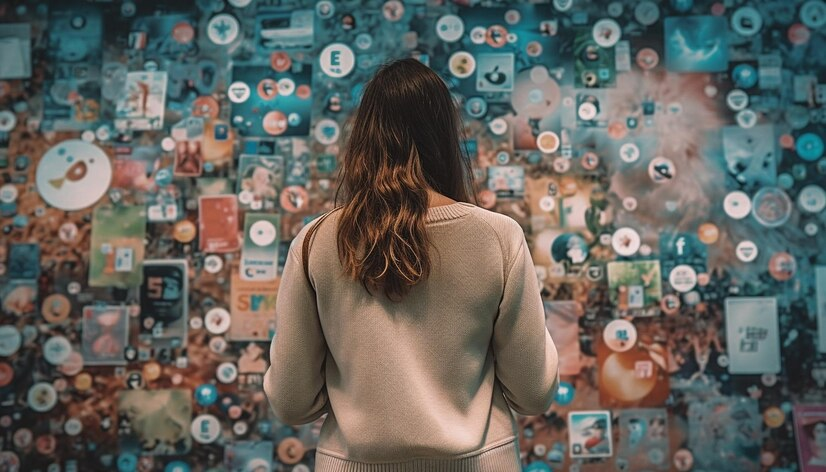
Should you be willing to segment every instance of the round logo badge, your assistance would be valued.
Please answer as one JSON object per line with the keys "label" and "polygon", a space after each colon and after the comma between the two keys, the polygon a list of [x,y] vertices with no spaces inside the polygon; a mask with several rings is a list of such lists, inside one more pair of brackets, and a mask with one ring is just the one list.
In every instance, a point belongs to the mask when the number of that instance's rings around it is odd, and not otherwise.
{"label": "round logo badge", "polygon": [[14,129],[17,122],[16,115],[10,111],[6,110],[0,110],[0,132],[8,132]]}
{"label": "round logo badge", "polygon": [[276,136],[283,134],[287,130],[288,126],[287,116],[279,110],[271,110],[262,118],[262,127],[268,134]]}
{"label": "round logo badge", "polygon": [[795,275],[797,267],[795,258],[787,252],[777,252],[770,257],[768,269],[770,274],[774,279],[781,281],[786,281],[790,279]]}
{"label": "round logo badge", "polygon": [[802,211],[815,214],[821,212],[826,206],[826,191],[818,185],[812,184],[806,186],[801,189],[798,195],[797,202],[799,207]]}
{"label": "round logo badge", "polygon": [[286,211],[292,213],[297,213],[304,210],[309,205],[309,196],[306,189],[302,186],[298,185],[292,185],[284,188],[281,193],[279,202],[282,208]]}
{"label": "round logo badge", "polygon": [[697,273],[690,265],[678,265],[672,269],[669,275],[669,282],[674,289],[679,292],[684,293],[691,291],[697,284]]}
{"label": "round logo badge", "polygon": [[452,14],[448,14],[439,18],[436,23],[436,34],[441,40],[449,43],[457,41],[461,38],[464,32],[464,22],[460,17]]}
{"label": "round logo badge", "polygon": [[71,304],[69,300],[65,295],[59,294],[51,294],[44,299],[41,308],[41,312],[45,320],[51,323],[59,323],[65,320],[69,317],[71,309]]}
{"label": "round logo badge", "polygon": [[0,387],[4,387],[10,384],[14,377],[14,369],[6,362],[0,362]]}
{"label": "round logo badge", "polygon": [[219,307],[215,307],[208,311],[204,317],[204,321],[206,328],[210,333],[218,335],[225,333],[229,329],[231,321],[230,313],[226,309]]}
{"label": "round logo badge", "polygon": [[819,135],[812,133],[804,133],[798,137],[795,145],[797,153],[801,159],[808,161],[814,161],[818,159],[823,155],[824,149],[824,141]]}
{"label": "round logo badge", "polygon": [[236,103],[242,103],[248,100],[251,94],[251,90],[248,84],[244,82],[240,81],[236,81],[231,83],[228,89],[228,97],[231,102]]}
{"label": "round logo badge", "polygon": [[657,51],[651,48],[646,47],[639,50],[636,56],[636,62],[639,67],[644,70],[650,70],[657,66],[659,62],[659,55]]}
{"label": "round logo badge", "polygon": [[726,103],[729,108],[733,111],[740,111],[744,109],[748,106],[749,102],[749,98],[748,94],[744,91],[739,89],[733,89],[727,93],[726,98]]}
{"label": "round logo badge", "polygon": [[322,144],[327,145],[333,144],[339,139],[340,131],[340,127],[337,121],[327,118],[318,121],[315,126],[313,134],[316,140]]}
{"label": "round logo badge", "polygon": [[43,344],[43,354],[48,363],[55,365],[60,365],[67,360],[72,351],[72,348],[70,342],[66,337],[58,335],[50,338]]}
{"label": "round logo badge", "polygon": [[675,171],[676,171],[674,163],[669,159],[662,157],[655,157],[649,164],[648,172],[650,177],[654,182],[659,184],[671,181],[675,176]]}
{"label": "round logo badge", "polygon": [[57,392],[51,384],[46,382],[38,382],[31,386],[28,391],[27,398],[28,405],[35,411],[40,412],[45,412],[50,410],[57,404]]}
{"label": "round logo badge", "polygon": [[608,348],[615,352],[624,352],[630,350],[635,346],[637,339],[637,331],[634,325],[629,321],[622,319],[617,319],[610,322],[603,330],[603,339]]}
{"label": "round logo badge", "polygon": [[333,78],[341,78],[346,76],[353,70],[355,63],[355,58],[354,53],[350,47],[342,43],[332,43],[325,47],[321,52],[319,56],[320,67],[325,74]]}
{"label": "round logo badge", "polygon": [[211,18],[207,26],[207,30],[208,36],[212,42],[218,45],[227,45],[236,40],[239,35],[240,29],[240,25],[237,19],[232,15],[226,13],[222,13]]}
{"label": "round logo badge", "polygon": [[779,227],[786,223],[791,214],[792,208],[792,201],[782,189],[775,187],[763,187],[755,194],[752,204],[752,213],[756,220],[762,225],[769,228]]}
{"label": "round logo badge", "polygon": [[667,294],[662,297],[660,302],[660,306],[663,312],[668,315],[672,315],[677,313],[681,305],[680,299],[677,295],[671,294]]}
{"label": "round logo badge", "polygon": [[570,264],[581,264],[585,262],[589,254],[588,244],[581,235],[573,233],[564,233],[554,239],[551,245],[551,254],[555,262],[566,262]]}
{"label": "round logo badge", "polygon": [[743,6],[734,11],[731,18],[731,28],[737,33],[742,36],[752,36],[758,33],[762,27],[763,21],[761,14],[754,8],[749,6]]}
{"label": "round logo badge", "polygon": [[628,163],[632,163],[638,160],[640,156],[640,150],[638,146],[634,143],[629,142],[621,145],[619,152],[620,157],[624,162]]}
{"label": "round logo badge", "polygon": [[723,207],[726,214],[730,217],[737,220],[745,218],[751,211],[752,207],[751,200],[747,194],[741,191],[732,191],[725,196],[723,203]]}
{"label": "round logo badge", "polygon": [[638,233],[634,229],[627,227],[623,227],[614,232],[611,239],[612,247],[617,254],[624,256],[630,256],[634,254],[639,250],[641,243],[641,239]]}
{"label": "round logo badge", "polygon": [[203,444],[208,444],[214,442],[221,434],[221,427],[220,422],[214,415],[208,414],[203,414],[196,417],[191,424],[191,435],[196,442]]}
{"label": "round logo badge", "polygon": [[227,384],[231,383],[237,379],[238,373],[238,368],[234,363],[230,362],[226,362],[219,364],[216,370],[216,376],[219,381],[223,383]]}
{"label": "round logo badge", "polygon": [[556,132],[550,131],[544,131],[539,134],[536,139],[537,148],[544,153],[553,153],[558,150],[560,143],[560,139]]}
{"label": "round logo badge", "polygon": [[462,79],[470,77],[475,72],[476,66],[476,62],[474,56],[465,51],[457,51],[451,55],[448,61],[450,73],[458,78]]}
{"label": "round logo badge", "polygon": [[18,351],[22,344],[22,336],[18,329],[13,326],[5,325],[0,327],[0,356],[8,357],[14,354]]}
{"label": "round logo badge", "polygon": [[801,22],[807,27],[813,30],[817,30],[826,25],[826,4],[821,0],[809,0],[801,6],[799,15]]}
{"label": "round logo badge", "polygon": [[272,100],[276,98],[278,94],[278,85],[276,81],[270,78],[265,78],[258,82],[256,89],[258,94],[260,98],[266,101]]}
{"label": "round logo badge", "polygon": [[654,24],[660,19],[660,13],[658,5],[652,1],[648,0],[644,0],[636,4],[634,11],[634,17],[639,23],[645,26],[649,26]]}
{"label": "round logo badge", "polygon": [[594,24],[592,31],[593,40],[600,46],[604,48],[609,48],[614,46],[619,40],[621,36],[621,30],[619,25],[614,19],[601,19]]}
{"label": "round logo badge", "polygon": [[220,256],[215,254],[210,255],[205,257],[204,262],[204,270],[209,273],[215,274],[221,271],[223,267],[223,260]]}
{"label": "round logo badge", "polygon": [[72,211],[86,208],[94,204],[104,195],[110,184],[112,176],[112,168],[108,157],[98,146],[76,139],[72,139],[60,143],[49,149],[40,160],[36,172],[36,184],[41,197],[50,205],[61,210]]}
{"label": "round logo badge", "polygon": [[758,255],[758,249],[757,245],[753,242],[749,240],[744,240],[739,242],[735,248],[735,253],[738,259],[746,263],[754,261]]}
{"label": "round logo badge", "polygon": [[269,246],[276,238],[277,233],[275,227],[270,221],[261,220],[252,224],[249,231],[250,240],[257,246]]}

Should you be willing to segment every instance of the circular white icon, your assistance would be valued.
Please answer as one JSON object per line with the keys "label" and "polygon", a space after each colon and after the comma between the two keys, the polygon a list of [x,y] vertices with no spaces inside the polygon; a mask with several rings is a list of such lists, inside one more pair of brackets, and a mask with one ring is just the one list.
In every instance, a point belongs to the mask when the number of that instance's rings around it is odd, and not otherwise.
{"label": "circular white icon", "polygon": [[91,206],[101,198],[109,187],[112,176],[112,168],[108,157],[98,146],[76,139],[60,142],[48,150],[40,160],[36,173],[36,184],[40,195],[46,203],[56,208],[67,211],[79,210]]}
{"label": "circular white icon", "polygon": [[815,184],[811,184],[802,188],[797,198],[798,205],[801,210],[810,213],[820,213],[826,206],[826,190]]}
{"label": "circular white icon", "polygon": [[227,384],[232,382],[236,380],[238,375],[238,368],[234,363],[230,362],[225,362],[218,365],[216,372],[216,378],[223,383]]}
{"label": "circular white icon", "polygon": [[228,97],[231,102],[236,103],[242,103],[249,99],[251,94],[251,90],[248,84],[244,82],[240,81],[236,81],[229,85],[228,92]]}
{"label": "circular white icon", "polygon": [[39,382],[32,385],[29,389],[27,395],[27,403],[32,409],[38,412],[45,412],[50,410],[57,404],[57,393],[54,387],[49,382]]}
{"label": "circular white icon", "polygon": [[597,108],[593,103],[589,102],[584,102],[580,104],[578,110],[578,114],[579,118],[585,121],[589,121],[595,118],[597,114]]}
{"label": "circular white icon", "polygon": [[223,260],[220,256],[213,254],[205,257],[204,262],[204,270],[209,273],[214,274],[220,272],[223,267]]}
{"label": "circular white icon", "polygon": [[621,30],[619,25],[615,20],[606,18],[598,21],[594,24],[592,31],[593,40],[600,46],[604,48],[609,48],[614,46],[619,40],[621,36]]}
{"label": "circular white icon", "polygon": [[462,79],[470,77],[476,71],[476,62],[474,56],[465,51],[457,51],[450,56],[448,63],[451,74],[458,78],[462,78]]}
{"label": "circular white icon", "polygon": [[234,7],[239,8],[243,8],[247,6],[252,3],[252,0],[228,0],[228,3]]}
{"label": "circular white icon", "polygon": [[208,311],[204,317],[204,324],[209,332],[216,335],[225,333],[229,328],[231,321],[230,313],[226,309],[219,307],[214,307]]}
{"label": "circular white icon", "polygon": [[758,248],[755,243],[749,240],[745,240],[738,243],[735,249],[736,257],[743,262],[752,262],[757,258],[758,254]]}
{"label": "circular white icon", "polygon": [[547,195],[540,198],[538,202],[539,207],[542,211],[549,212],[553,211],[556,206],[555,198],[549,195]]}
{"label": "circular white icon", "polygon": [[640,150],[638,146],[634,143],[629,142],[622,144],[619,150],[620,157],[623,161],[628,163],[632,163],[638,160],[640,156]]}
{"label": "circular white icon", "polygon": [[220,422],[214,415],[208,414],[203,414],[196,417],[191,424],[191,434],[194,440],[202,444],[206,444],[214,442],[221,434],[221,427]]}
{"label": "circular white icon", "polygon": [[684,293],[693,289],[697,283],[697,273],[690,265],[678,265],[672,269],[669,275],[669,282],[676,291]]}
{"label": "circular white icon", "polygon": [[616,229],[611,238],[612,247],[617,254],[624,256],[630,256],[636,253],[639,249],[641,245],[641,239],[639,234],[634,229],[627,227]]}
{"label": "circular white icon", "polygon": [[4,185],[0,188],[0,202],[7,203],[11,203],[15,201],[18,196],[18,192],[17,187],[13,184],[9,183]]}
{"label": "circular white icon", "polygon": [[0,356],[10,356],[16,353],[19,349],[22,343],[22,335],[14,326],[6,325],[4,326],[0,326]]}
{"label": "circular white icon", "polygon": [[723,205],[725,213],[730,217],[737,220],[744,218],[750,214],[752,207],[750,197],[745,193],[741,191],[732,191],[724,197]]}
{"label": "circular white icon", "polygon": [[439,18],[436,23],[436,35],[442,40],[446,42],[454,42],[459,40],[462,36],[464,32],[464,22],[458,15],[448,14]]}
{"label": "circular white icon", "polygon": [[354,53],[350,47],[342,43],[331,43],[322,50],[319,57],[320,66],[323,72],[327,75],[334,78],[341,78],[346,76],[353,70],[355,63],[355,58]]}
{"label": "circular white icon", "polygon": [[489,123],[489,128],[493,134],[500,136],[504,134],[508,128],[508,124],[506,120],[502,117],[498,117],[494,119]]}
{"label": "circular white icon", "polygon": [[14,129],[17,122],[16,115],[10,111],[6,110],[0,110],[0,132],[8,132]]}
{"label": "circular white icon", "polygon": [[728,107],[733,111],[740,111],[744,109],[748,106],[749,102],[749,98],[748,94],[744,91],[740,89],[733,89],[727,93],[726,98],[726,102]]}
{"label": "circular white icon", "polygon": [[734,11],[731,18],[731,28],[737,33],[743,36],[752,36],[758,33],[762,27],[763,21],[761,14],[754,8],[750,6],[743,6]]}
{"label": "circular white icon", "polygon": [[821,0],[810,0],[805,3],[802,6],[799,14],[801,22],[807,27],[813,30],[817,30],[826,25],[826,4]]}
{"label": "circular white icon", "polygon": [[319,143],[327,145],[335,143],[339,139],[340,127],[338,123],[333,119],[325,118],[317,122],[314,131],[314,136]]}
{"label": "circular white icon", "polygon": [[560,139],[557,133],[550,131],[544,131],[537,136],[536,141],[538,149],[544,153],[553,153],[559,148],[560,144]]}
{"label": "circular white icon", "polygon": [[648,26],[652,25],[658,21],[660,17],[660,12],[657,4],[649,0],[643,0],[637,4],[634,10],[634,15],[637,21],[644,26]]}
{"label": "circular white icon", "polygon": [[269,246],[276,238],[276,227],[269,221],[262,220],[254,223],[250,226],[249,235],[251,241],[258,246]]}
{"label": "circular white icon", "polygon": [[70,342],[66,337],[58,335],[50,338],[43,344],[43,356],[51,365],[61,365],[66,361],[72,352],[72,348]]}
{"label": "circular white icon", "polygon": [[612,351],[619,352],[625,352],[631,349],[635,346],[637,339],[637,331],[634,325],[629,321],[622,319],[617,319],[610,322],[603,330],[603,339],[605,343]]}
{"label": "circular white icon", "polygon": [[290,95],[294,92],[295,88],[295,83],[292,79],[288,78],[282,78],[277,81],[278,89],[278,94],[284,96]]}
{"label": "circular white icon", "polygon": [[674,163],[669,159],[662,157],[656,157],[650,162],[648,171],[651,179],[656,183],[661,183],[670,182],[675,177],[676,171]]}
{"label": "circular white icon", "polygon": [[232,15],[225,13],[220,13],[209,20],[207,27],[208,36],[212,42],[218,45],[227,45],[233,42],[239,36],[240,30],[240,25],[237,19]]}

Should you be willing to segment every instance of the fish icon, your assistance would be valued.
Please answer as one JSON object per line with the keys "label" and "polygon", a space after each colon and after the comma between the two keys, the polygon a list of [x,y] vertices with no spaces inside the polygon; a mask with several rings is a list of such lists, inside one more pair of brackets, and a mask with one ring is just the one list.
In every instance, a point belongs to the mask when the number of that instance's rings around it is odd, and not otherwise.
{"label": "fish icon", "polygon": [[88,168],[86,162],[81,160],[75,163],[68,168],[62,177],[54,179],[50,179],[49,182],[54,188],[59,189],[61,188],[66,180],[74,182],[81,180],[86,176]]}

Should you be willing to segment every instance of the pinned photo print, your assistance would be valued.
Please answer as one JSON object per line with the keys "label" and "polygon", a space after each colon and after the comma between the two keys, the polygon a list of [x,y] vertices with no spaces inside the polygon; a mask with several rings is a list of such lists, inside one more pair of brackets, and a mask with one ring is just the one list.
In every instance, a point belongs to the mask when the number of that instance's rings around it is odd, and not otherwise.
{"label": "pinned photo print", "polygon": [[809,405],[800,404],[793,407],[794,417],[795,433],[797,444],[798,455],[802,472],[826,472],[826,405]]}
{"label": "pinned photo print", "polygon": [[119,390],[117,396],[118,430],[120,451],[140,455],[175,455],[184,454],[190,451],[192,440],[190,432],[190,424],[192,420],[192,391],[185,389],[158,389],[154,390]]}
{"label": "pinned photo print", "polygon": [[92,305],[83,308],[82,323],[82,340],[81,351],[84,365],[126,365],[127,361],[124,354],[128,341],[128,335],[129,321],[127,308],[123,306],[104,306]]}
{"label": "pinned photo print", "polygon": [[570,454],[571,458],[596,458],[612,456],[612,428],[610,411],[573,411],[568,413],[568,427]]}
{"label": "pinned photo print", "polygon": [[728,30],[727,19],[723,16],[680,16],[666,17],[664,21],[664,31],[666,70],[680,72],[719,72],[726,71],[728,67],[728,43],[725,34],[719,34]]}

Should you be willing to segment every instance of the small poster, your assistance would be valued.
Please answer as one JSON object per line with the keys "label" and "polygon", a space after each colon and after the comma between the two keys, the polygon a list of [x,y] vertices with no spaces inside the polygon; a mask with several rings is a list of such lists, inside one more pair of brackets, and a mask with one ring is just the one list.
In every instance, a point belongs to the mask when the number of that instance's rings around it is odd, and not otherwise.
{"label": "small poster", "polygon": [[89,285],[93,287],[111,287],[126,288],[139,286],[142,281],[141,267],[144,256],[144,241],[146,233],[146,207],[141,205],[127,206],[96,207],[93,212],[89,274]]}
{"label": "small poster", "polygon": [[233,268],[231,277],[230,300],[230,309],[232,320],[227,337],[230,341],[270,341],[275,333],[276,302],[280,281],[280,277],[273,281],[249,281],[242,278],[237,268]]}
{"label": "small poster", "polygon": [[82,342],[81,351],[84,365],[90,366],[95,365],[126,365],[127,361],[123,353],[128,343],[128,336],[129,320],[127,306],[104,306],[92,305],[83,308],[82,325]]}
{"label": "small poster", "polygon": [[793,409],[795,432],[799,461],[802,472],[826,472],[826,405],[794,405]]}
{"label": "small poster", "polygon": [[199,247],[202,251],[219,253],[232,252],[240,248],[238,233],[238,204],[236,195],[201,195],[199,199]]}
{"label": "small poster", "polygon": [[725,299],[726,327],[726,339],[729,358],[729,374],[778,374],[781,370],[780,345],[776,297],[731,297]]}
{"label": "small poster", "polygon": [[128,73],[123,93],[116,105],[116,111],[115,126],[119,129],[144,130],[158,130],[163,128],[167,81],[167,71],[134,71]]}
{"label": "small poster", "polygon": [[612,456],[612,431],[610,411],[606,410],[596,411],[573,411],[568,413],[568,425],[570,452],[571,458],[595,458]]}
{"label": "small poster", "polygon": [[140,314],[140,337],[142,341],[150,343],[154,346],[159,346],[177,348],[186,345],[188,322],[188,288],[187,259],[178,260],[144,260],[143,269],[144,280],[140,292],[141,309]]}

